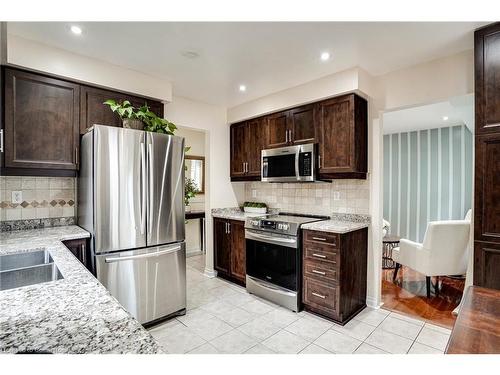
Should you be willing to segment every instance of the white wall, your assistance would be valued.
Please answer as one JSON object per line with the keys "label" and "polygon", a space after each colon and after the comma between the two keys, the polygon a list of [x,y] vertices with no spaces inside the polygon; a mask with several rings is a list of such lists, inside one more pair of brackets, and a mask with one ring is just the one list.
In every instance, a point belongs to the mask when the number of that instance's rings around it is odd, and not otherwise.
{"label": "white wall", "polygon": [[358,89],[358,78],[360,69],[356,68],[346,70],[307,83],[274,93],[228,109],[227,114],[228,122],[232,123],[254,117],[280,110],[338,95],[345,93],[354,91]]}
{"label": "white wall", "polygon": [[[205,157],[205,131],[200,131],[189,128],[178,127],[176,134],[178,136],[185,137],[185,145],[191,148],[186,155],[199,156]],[[200,230],[200,219],[192,219],[186,221],[186,249],[187,255],[199,254],[201,250],[201,244],[202,242]],[[190,206],[192,210],[205,210],[205,193],[202,194],[198,194],[190,200]]]}
{"label": "white wall", "polygon": [[8,63],[87,82],[159,99],[163,101],[172,101],[172,85],[169,81],[140,72],[115,65],[99,60],[70,52],[9,34],[7,44]]}
{"label": "white wall", "polygon": [[227,124],[226,112],[225,108],[207,104],[180,97],[174,97],[171,103],[165,104],[165,117],[179,126],[205,131],[206,183],[205,205],[206,219],[206,266],[205,273],[213,276],[213,237],[211,208],[235,207],[244,197],[244,184],[230,184],[230,171],[229,128]]}
{"label": "white wall", "polygon": [[460,53],[389,73],[382,76],[376,77],[377,95],[381,104],[380,109],[387,110],[437,102],[460,96],[469,94],[474,92],[474,59],[472,49]]}

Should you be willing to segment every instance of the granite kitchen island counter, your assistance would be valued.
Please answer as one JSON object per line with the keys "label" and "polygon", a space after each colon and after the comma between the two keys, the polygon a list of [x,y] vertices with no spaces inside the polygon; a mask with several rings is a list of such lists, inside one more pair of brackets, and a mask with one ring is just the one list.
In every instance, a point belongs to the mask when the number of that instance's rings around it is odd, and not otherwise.
{"label": "granite kitchen island counter", "polygon": [[0,255],[47,248],[64,278],[60,280],[0,291],[0,353],[12,353],[28,351],[42,351],[54,353],[162,353],[161,349],[154,339],[109,293],[97,280],[73,255],[60,241],[90,237],[89,233],[76,226],[68,226],[32,230],[5,232],[0,232]]}

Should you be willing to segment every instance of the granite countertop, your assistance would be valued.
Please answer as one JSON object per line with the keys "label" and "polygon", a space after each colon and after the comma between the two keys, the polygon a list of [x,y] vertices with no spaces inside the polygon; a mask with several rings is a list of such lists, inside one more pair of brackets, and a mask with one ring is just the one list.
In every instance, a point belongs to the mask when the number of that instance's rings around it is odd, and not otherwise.
{"label": "granite countertop", "polygon": [[369,223],[365,222],[358,222],[338,220],[328,220],[320,221],[304,224],[300,227],[303,229],[334,233],[342,234],[358,230],[369,226]]}
{"label": "granite countertop", "polygon": [[270,214],[254,213],[246,213],[239,208],[220,208],[216,209],[212,209],[212,215],[213,217],[226,219],[244,221],[248,218],[255,217],[260,217],[265,216]]}
{"label": "granite countertop", "polygon": [[6,254],[47,248],[64,278],[60,280],[12,289],[0,291],[0,352],[13,353],[20,351],[35,351],[42,350],[54,353],[161,353],[162,351],[152,336],[140,325],[75,257],[60,241],[90,237],[89,233],[77,226],[66,226],[22,231],[2,232],[0,242],[0,254]]}

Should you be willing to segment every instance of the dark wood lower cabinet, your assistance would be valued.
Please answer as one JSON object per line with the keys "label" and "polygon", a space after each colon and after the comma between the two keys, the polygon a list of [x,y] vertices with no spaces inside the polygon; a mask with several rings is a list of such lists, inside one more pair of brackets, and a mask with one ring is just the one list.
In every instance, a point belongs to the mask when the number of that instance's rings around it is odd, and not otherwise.
{"label": "dark wood lower cabinet", "polygon": [[303,231],[303,273],[302,300],[305,310],[321,315],[343,325],[347,322],[366,306],[367,261],[368,229],[364,228],[359,230],[343,234],[337,234],[306,230]]}
{"label": "dark wood lower cabinet", "polygon": [[71,252],[89,271],[93,272],[92,260],[90,252],[89,239],[76,239],[74,240],[63,241],[63,243]]}
{"label": "dark wood lower cabinet", "polygon": [[485,242],[479,241],[474,241],[474,285],[485,287],[485,288],[500,289],[500,243]]}
{"label": "dark wood lower cabinet", "polygon": [[240,221],[214,218],[214,267],[217,271],[219,276],[244,285],[246,277],[246,252],[245,245],[244,222]]}

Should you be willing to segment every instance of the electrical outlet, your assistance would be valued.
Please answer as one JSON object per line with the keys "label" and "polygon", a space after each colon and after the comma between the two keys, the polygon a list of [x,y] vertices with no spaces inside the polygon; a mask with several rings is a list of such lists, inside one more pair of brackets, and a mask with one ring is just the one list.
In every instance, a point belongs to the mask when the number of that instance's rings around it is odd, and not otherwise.
{"label": "electrical outlet", "polygon": [[257,196],[257,190],[256,189],[252,189],[252,198],[256,198]]}
{"label": "electrical outlet", "polygon": [[17,204],[18,204],[22,203],[23,199],[22,198],[22,191],[12,191],[11,198],[11,202]]}
{"label": "electrical outlet", "polygon": [[336,200],[340,200],[340,192],[338,191],[334,191],[333,195],[333,199]]}

